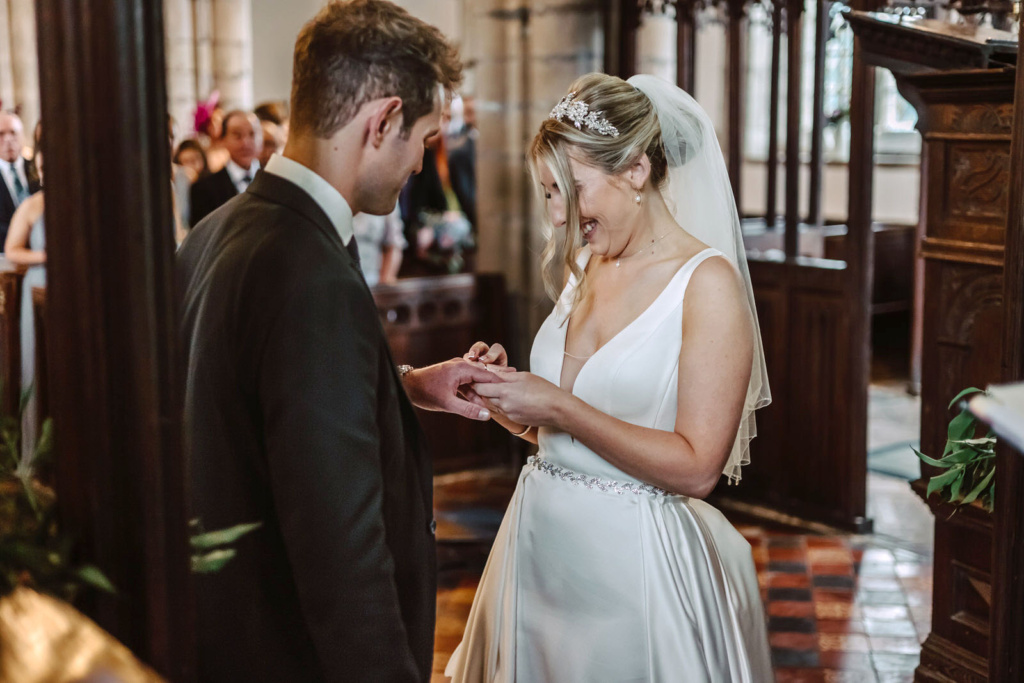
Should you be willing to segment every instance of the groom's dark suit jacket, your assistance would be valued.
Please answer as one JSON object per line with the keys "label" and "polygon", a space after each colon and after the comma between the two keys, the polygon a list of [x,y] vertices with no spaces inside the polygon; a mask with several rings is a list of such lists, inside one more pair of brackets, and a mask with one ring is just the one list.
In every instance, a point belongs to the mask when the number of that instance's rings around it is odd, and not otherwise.
{"label": "groom's dark suit jacket", "polygon": [[237,542],[237,555],[220,573],[196,576],[201,681],[428,681],[431,673],[436,593],[431,470],[412,407],[396,374],[370,291],[328,217],[306,192],[279,176],[260,171],[247,191],[217,210],[191,232],[178,254],[177,273],[188,367],[185,419],[192,513],[208,531],[258,520],[264,527]]}

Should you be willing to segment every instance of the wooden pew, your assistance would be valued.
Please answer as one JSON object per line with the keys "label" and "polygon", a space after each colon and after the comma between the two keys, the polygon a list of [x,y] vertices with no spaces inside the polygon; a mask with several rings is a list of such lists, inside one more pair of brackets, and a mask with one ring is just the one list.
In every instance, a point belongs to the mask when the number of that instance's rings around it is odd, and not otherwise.
{"label": "wooden pew", "polygon": [[[373,291],[384,329],[396,363],[419,367],[462,356],[475,341],[504,342],[511,339],[506,321],[505,290],[503,277],[499,275],[460,274],[456,275],[403,279],[392,285],[378,285]],[[512,464],[514,457],[513,440],[505,430],[494,422],[481,423],[451,415],[418,410],[437,474],[467,469]]]}
{"label": "wooden pew", "polygon": [[[913,303],[913,290],[914,250],[916,238],[916,226],[875,223],[873,227],[874,237],[874,257],[872,315],[910,311]],[[801,225],[798,243],[799,256],[846,261],[846,225],[827,225],[820,227]],[[747,249],[763,253],[772,250],[783,251],[783,230],[765,230],[762,220],[749,220],[744,220],[744,242]]]}
{"label": "wooden pew", "polygon": [[22,283],[26,269],[14,265],[0,257],[0,387],[0,415],[16,415],[20,402],[21,386],[21,321]]}

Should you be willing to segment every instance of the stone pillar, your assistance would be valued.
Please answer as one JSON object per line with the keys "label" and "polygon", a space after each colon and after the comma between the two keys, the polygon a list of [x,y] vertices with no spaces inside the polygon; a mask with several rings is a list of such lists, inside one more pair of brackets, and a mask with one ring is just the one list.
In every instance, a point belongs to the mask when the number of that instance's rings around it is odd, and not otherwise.
{"label": "stone pillar", "polygon": [[214,33],[213,12],[213,0],[193,0],[193,31],[194,45],[195,91],[198,99],[205,100],[215,88],[214,69],[213,37]]}
{"label": "stone pillar", "polygon": [[193,34],[193,8],[191,0],[163,0],[165,40],[165,53],[167,84],[167,104],[169,112],[177,121],[180,136],[186,136],[191,132],[193,125],[193,113],[197,102],[195,59],[195,46]]}
{"label": "stone pillar", "polygon": [[20,107],[21,115],[26,131],[26,136],[30,139],[32,130],[39,119],[39,86],[35,5],[33,0],[8,0],[10,15],[9,31],[13,81],[13,105]]}
{"label": "stone pillar", "polygon": [[11,55],[10,14],[9,0],[0,0],[0,108],[8,109],[14,106],[15,99],[12,54]]}
{"label": "stone pillar", "polygon": [[235,108],[248,109],[253,108],[253,40],[251,0],[213,0],[213,65],[214,82],[221,95],[221,101],[226,110]]}
{"label": "stone pillar", "polygon": [[479,131],[477,172],[479,216],[479,271],[503,273],[520,309],[517,342],[521,351],[519,363],[525,363],[529,341],[552,305],[543,288],[540,258],[545,242],[543,208],[538,202],[526,164],[525,152],[539,125],[575,78],[589,72],[603,69],[603,3],[598,0],[536,0],[521,3],[514,9],[506,9],[507,0],[475,1],[467,12],[463,49],[465,61],[475,62],[473,81],[477,102]]}
{"label": "stone pillar", "polygon": [[644,14],[638,35],[639,73],[654,75],[673,83],[676,83],[676,21],[671,15],[659,12],[654,14]]}

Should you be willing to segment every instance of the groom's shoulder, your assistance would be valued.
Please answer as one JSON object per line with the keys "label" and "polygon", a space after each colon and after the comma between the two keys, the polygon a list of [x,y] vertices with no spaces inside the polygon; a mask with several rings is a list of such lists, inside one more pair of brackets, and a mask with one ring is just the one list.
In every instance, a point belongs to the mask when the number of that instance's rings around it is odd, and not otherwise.
{"label": "groom's shoulder", "polygon": [[274,292],[283,292],[309,281],[331,281],[341,285],[348,281],[359,282],[350,271],[347,254],[309,217],[283,204],[246,192],[236,197],[202,221],[183,243],[178,255],[179,267],[188,280],[198,282],[216,282],[235,281],[242,290],[256,289],[270,296]]}

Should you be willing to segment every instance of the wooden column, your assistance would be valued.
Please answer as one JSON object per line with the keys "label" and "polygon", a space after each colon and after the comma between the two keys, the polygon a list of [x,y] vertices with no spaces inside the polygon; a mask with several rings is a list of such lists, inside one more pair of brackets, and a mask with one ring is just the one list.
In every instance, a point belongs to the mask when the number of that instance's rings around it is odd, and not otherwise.
{"label": "wooden column", "polygon": [[[992,598],[992,625],[989,660],[989,681],[1011,681],[1024,680],[1024,650],[1020,647],[1024,639],[1024,458],[1005,444],[1000,444],[997,455],[994,524],[994,553]],[[1024,68],[1016,70],[1010,162],[1009,200],[1003,275],[1003,381],[1019,381],[1024,379],[1024,255]],[[1020,35],[1024,38],[1024,24]]]}
{"label": "wooden column", "polygon": [[743,105],[746,33],[746,0],[727,0],[725,6],[727,14],[727,76],[728,80],[727,95],[728,108],[727,159],[728,169],[735,201],[738,208],[742,206],[741,195],[742,150],[743,140]]}
{"label": "wooden column", "polygon": [[635,0],[617,0],[618,12],[617,43],[615,51],[617,59],[614,65],[616,71],[612,72],[621,78],[627,79],[636,73],[638,60],[638,50],[637,46],[641,12],[639,5]]}
{"label": "wooden column", "polygon": [[767,166],[766,224],[769,229],[775,228],[778,216],[777,205],[778,183],[778,145],[779,105],[781,60],[782,4],[781,0],[775,0],[772,5],[772,53],[769,116],[769,140]]}
{"label": "wooden column", "polygon": [[[866,477],[868,387],[870,380],[871,336],[871,306],[873,298],[874,238],[872,218],[874,155],[875,68],[866,63],[860,37],[855,36],[854,40],[850,112],[851,142],[848,171],[847,266],[849,277],[847,294],[850,317],[851,348],[849,361],[856,381],[852,386],[848,404],[853,424],[860,426],[848,436],[854,441],[851,450],[856,466],[851,473]],[[866,508],[866,485],[857,489],[861,504]]]}
{"label": "wooden column", "polygon": [[55,476],[62,523],[78,537],[81,559],[101,567],[118,589],[118,596],[93,595],[81,605],[93,618],[171,681],[192,681],[195,675],[184,468],[181,445],[182,382],[172,279],[173,240],[162,7],[156,0],[91,0],[87,3],[38,0],[39,54],[43,117],[52,135],[46,136],[46,184],[61,190],[46,197],[50,395],[58,449]]}
{"label": "wooden column", "polygon": [[808,220],[809,224],[819,227],[823,225],[822,204],[822,187],[824,167],[823,158],[823,141],[822,137],[824,124],[823,104],[825,81],[825,51],[829,27],[829,14],[831,3],[827,0],[816,0],[816,22],[813,83],[812,125]]}
{"label": "wooden column", "polygon": [[696,28],[697,0],[677,0],[675,5],[676,9],[677,39],[676,43],[677,63],[677,86],[693,96],[695,92],[696,44]]}
{"label": "wooden column", "polygon": [[787,44],[787,129],[785,171],[785,252],[788,257],[796,257],[798,250],[800,220],[799,201],[800,159],[800,126],[801,116],[800,109],[802,68],[801,51],[803,0],[787,0],[786,9]]}

